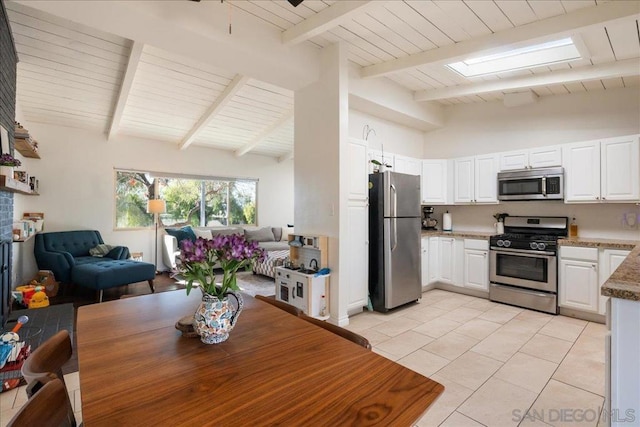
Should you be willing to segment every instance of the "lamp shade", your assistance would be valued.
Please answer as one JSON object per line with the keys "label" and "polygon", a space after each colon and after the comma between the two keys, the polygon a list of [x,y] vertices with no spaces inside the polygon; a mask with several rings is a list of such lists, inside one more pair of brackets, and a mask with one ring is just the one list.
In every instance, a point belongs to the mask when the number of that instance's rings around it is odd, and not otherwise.
{"label": "lamp shade", "polygon": [[164,200],[158,199],[150,199],[152,200],[148,200],[147,207],[147,213],[158,214],[165,213],[166,211],[166,203]]}

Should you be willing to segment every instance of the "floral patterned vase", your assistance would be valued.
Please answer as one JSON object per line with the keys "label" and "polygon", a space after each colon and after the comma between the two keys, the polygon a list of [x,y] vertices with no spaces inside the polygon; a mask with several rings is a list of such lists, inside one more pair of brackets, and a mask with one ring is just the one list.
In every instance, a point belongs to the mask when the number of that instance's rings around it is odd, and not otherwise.
{"label": "floral patterned vase", "polygon": [[[209,294],[203,294],[202,300],[194,315],[194,319],[193,324],[195,332],[199,334],[203,343],[210,344],[221,343],[229,338],[229,334],[235,325],[237,319],[243,308],[243,300],[240,294],[230,291],[228,291],[221,300],[217,297]],[[237,309],[235,309],[229,301],[230,294],[237,300]]]}

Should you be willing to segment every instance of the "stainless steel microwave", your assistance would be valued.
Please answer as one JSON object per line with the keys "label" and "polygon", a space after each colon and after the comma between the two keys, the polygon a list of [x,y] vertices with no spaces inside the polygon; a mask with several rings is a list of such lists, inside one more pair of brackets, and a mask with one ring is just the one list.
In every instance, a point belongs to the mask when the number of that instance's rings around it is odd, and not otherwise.
{"label": "stainless steel microwave", "polygon": [[498,173],[498,199],[508,201],[552,200],[563,200],[564,196],[564,173],[563,168],[559,167],[553,168],[543,168],[519,170]]}

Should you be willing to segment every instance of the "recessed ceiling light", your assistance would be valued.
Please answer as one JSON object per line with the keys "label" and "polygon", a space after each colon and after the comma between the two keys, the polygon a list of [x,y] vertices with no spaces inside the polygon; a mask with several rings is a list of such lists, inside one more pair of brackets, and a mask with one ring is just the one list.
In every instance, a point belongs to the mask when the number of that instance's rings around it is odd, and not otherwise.
{"label": "recessed ceiling light", "polygon": [[463,61],[447,64],[448,67],[465,77],[474,77],[484,75],[530,68],[538,66],[547,65],[570,61],[583,58],[587,55],[581,55],[581,50],[571,37],[510,50],[500,53],[469,59]]}

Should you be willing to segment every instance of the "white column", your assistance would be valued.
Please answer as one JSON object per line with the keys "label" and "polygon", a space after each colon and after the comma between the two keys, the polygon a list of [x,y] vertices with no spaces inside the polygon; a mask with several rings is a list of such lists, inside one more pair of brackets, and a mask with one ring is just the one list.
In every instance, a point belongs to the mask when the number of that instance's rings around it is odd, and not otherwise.
{"label": "white column", "polygon": [[346,174],[341,173],[342,165],[341,159],[346,159],[348,136],[348,64],[346,47],[339,43],[324,48],[321,57],[321,67],[319,80],[295,92],[294,171],[294,222],[296,234],[309,234],[326,235],[329,239],[329,265],[332,271],[329,300],[330,312],[330,322],[341,325],[348,325],[347,304],[348,284],[342,282],[341,266],[345,261],[346,253],[341,252],[340,236],[346,220],[346,209],[342,208],[346,201],[346,186],[344,182]]}

